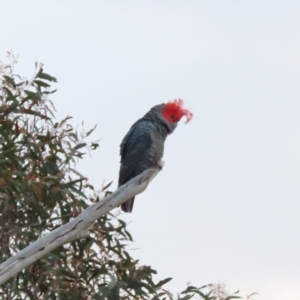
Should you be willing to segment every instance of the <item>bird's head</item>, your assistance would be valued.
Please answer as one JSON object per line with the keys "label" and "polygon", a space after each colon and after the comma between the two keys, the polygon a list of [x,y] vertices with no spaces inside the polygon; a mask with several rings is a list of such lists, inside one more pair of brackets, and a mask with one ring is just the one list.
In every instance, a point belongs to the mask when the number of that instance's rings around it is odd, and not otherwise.
{"label": "bird's head", "polygon": [[176,99],[174,100],[169,102],[164,105],[162,109],[161,113],[165,120],[172,124],[179,122],[184,115],[186,118],[186,122],[184,123],[187,123],[192,119],[193,115],[190,111],[183,108],[184,101],[181,99]]}

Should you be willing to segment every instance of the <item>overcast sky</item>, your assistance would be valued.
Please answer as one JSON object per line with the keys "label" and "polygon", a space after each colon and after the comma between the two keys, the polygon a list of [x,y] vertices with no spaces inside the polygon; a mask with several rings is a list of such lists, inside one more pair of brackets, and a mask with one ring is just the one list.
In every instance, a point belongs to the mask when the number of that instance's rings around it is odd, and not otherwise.
{"label": "overcast sky", "polygon": [[160,279],[171,276],[175,279],[165,286],[175,293],[184,289],[188,281],[197,286],[209,283],[225,282],[232,293],[240,288],[242,296],[256,291],[261,294],[254,299],[269,300],[300,300],[300,117],[300,1],[200,1],[126,1],[122,0],[100,1],[0,1],[0,60],[4,60],[8,49],[19,55],[17,73],[31,77],[34,71],[34,61],[44,62],[45,71],[58,78],[58,92],[53,98],[60,118],[69,115],[73,116],[73,124],[80,124],[84,119],[87,130],[97,123],[98,127],[91,139],[101,138],[101,147],[91,159],[87,156],[78,169],[87,175],[96,188],[100,188],[103,182],[114,181],[112,189],[117,187],[119,163],[119,144],[131,125],[154,105],[181,97],[194,114],[193,120],[186,126],[182,121],[165,144],[165,167],[143,194],[137,197],[132,214],[122,215],[125,220],[130,222],[129,229],[135,240],[133,255],[143,264],[150,265],[158,271]]}

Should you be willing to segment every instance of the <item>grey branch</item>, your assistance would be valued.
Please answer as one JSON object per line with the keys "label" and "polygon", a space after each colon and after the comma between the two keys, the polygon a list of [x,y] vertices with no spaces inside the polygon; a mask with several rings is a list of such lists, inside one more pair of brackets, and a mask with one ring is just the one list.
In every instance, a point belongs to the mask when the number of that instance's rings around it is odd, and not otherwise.
{"label": "grey branch", "polygon": [[107,196],[102,200],[90,206],[79,215],[68,223],[45,235],[0,265],[0,284],[2,284],[18,273],[20,271],[29,265],[53,250],[71,241],[89,236],[89,230],[93,225],[96,220],[114,208],[120,206],[122,203],[138,194],[142,193],[147,187],[148,183],[157,175],[160,170],[156,168],[152,168],[146,170],[119,188],[113,193]]}

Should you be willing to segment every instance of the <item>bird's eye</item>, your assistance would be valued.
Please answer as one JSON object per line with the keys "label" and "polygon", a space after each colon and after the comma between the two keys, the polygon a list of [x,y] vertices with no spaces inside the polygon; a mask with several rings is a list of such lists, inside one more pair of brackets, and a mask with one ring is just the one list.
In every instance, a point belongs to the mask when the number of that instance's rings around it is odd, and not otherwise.
{"label": "bird's eye", "polygon": [[171,119],[174,120],[175,116],[174,118],[174,115],[171,115]]}

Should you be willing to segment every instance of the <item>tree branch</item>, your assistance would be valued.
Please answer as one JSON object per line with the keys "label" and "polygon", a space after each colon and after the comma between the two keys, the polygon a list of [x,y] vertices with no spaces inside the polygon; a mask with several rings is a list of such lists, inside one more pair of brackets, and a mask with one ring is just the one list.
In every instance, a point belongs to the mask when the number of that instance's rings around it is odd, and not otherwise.
{"label": "tree branch", "polygon": [[45,235],[0,265],[0,284],[4,283],[23,269],[48,253],[61,246],[71,241],[88,236],[89,234],[89,230],[95,221],[108,212],[138,194],[142,193],[147,187],[149,182],[157,175],[160,170],[157,168],[150,168],[134,178],[119,188],[113,193],[107,196],[102,200],[90,206],[73,220],[66,224]]}

